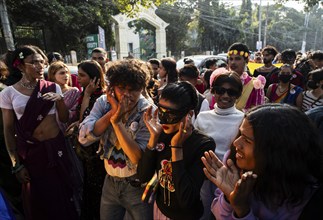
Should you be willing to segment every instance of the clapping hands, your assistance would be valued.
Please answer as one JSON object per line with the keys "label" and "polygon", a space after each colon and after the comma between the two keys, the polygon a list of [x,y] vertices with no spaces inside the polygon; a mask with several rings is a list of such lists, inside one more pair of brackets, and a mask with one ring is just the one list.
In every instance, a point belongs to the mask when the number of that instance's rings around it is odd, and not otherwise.
{"label": "clapping hands", "polygon": [[253,190],[257,177],[257,175],[250,171],[243,173],[240,178],[238,170],[231,159],[227,159],[227,166],[224,165],[215,154],[212,150],[204,153],[205,156],[201,158],[203,163],[205,167],[203,170],[208,179],[214,183],[224,194],[233,208],[235,213],[238,217],[242,217],[248,214],[250,210],[249,202],[251,194]]}

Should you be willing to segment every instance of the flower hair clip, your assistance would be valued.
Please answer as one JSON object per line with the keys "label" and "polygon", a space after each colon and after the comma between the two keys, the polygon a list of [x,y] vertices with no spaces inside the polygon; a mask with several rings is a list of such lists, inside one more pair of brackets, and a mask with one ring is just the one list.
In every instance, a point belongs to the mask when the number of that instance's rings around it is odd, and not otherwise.
{"label": "flower hair clip", "polygon": [[15,68],[19,68],[18,67],[21,63],[22,62],[18,59],[16,59],[13,63],[13,67]]}
{"label": "flower hair clip", "polygon": [[233,55],[231,54],[238,55],[239,55],[247,58],[249,55],[249,53],[244,51],[232,50],[231,49],[228,53],[228,56]]}
{"label": "flower hair clip", "polygon": [[25,59],[24,58],[23,52],[20,52],[19,54],[19,58],[21,59]]}

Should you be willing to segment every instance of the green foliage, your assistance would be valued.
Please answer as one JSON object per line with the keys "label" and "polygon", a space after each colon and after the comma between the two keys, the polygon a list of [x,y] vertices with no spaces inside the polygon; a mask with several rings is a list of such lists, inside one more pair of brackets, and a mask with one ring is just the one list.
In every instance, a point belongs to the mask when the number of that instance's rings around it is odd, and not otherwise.
{"label": "green foliage", "polygon": [[191,21],[191,17],[193,14],[193,9],[189,3],[182,1],[184,2],[177,2],[173,5],[165,4],[160,5],[156,11],[156,14],[167,23],[170,25],[166,29],[166,38],[167,50],[172,51],[172,55],[179,56],[181,50],[187,50],[186,42],[188,37],[188,26]]}
{"label": "green foliage", "polygon": [[106,41],[107,46],[114,45],[114,41],[111,28],[112,21],[110,15],[118,13],[117,7],[107,1],[86,0],[80,1],[37,0],[22,0],[18,1],[12,0],[7,0],[7,6],[14,34],[17,26],[37,27],[43,29],[44,33],[48,39],[47,40],[45,49],[48,51],[58,51],[64,54],[69,52],[71,50],[76,50],[81,58],[85,58],[86,51],[84,39],[86,35],[98,33],[98,25],[105,29]]}

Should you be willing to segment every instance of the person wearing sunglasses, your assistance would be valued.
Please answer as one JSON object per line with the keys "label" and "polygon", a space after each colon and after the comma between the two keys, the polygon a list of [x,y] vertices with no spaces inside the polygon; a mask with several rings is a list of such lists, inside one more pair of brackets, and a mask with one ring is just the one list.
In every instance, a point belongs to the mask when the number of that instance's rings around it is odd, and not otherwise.
{"label": "person wearing sunglasses", "polygon": [[156,192],[156,201],[154,204],[154,219],[199,219],[203,213],[203,206],[200,197],[200,189],[204,180],[201,161],[199,161],[201,156],[206,149],[214,150],[215,146],[213,139],[194,129],[191,123],[191,118],[198,101],[196,90],[193,85],[188,82],[178,82],[168,84],[162,91],[158,105],[158,109],[153,112],[152,108],[149,108],[144,115],[144,120],[150,133],[150,138],[145,151],[141,159],[138,164],[137,171],[141,182],[147,182],[153,177],[156,171],[158,180]]}
{"label": "person wearing sunglasses", "polygon": [[[236,100],[240,97],[243,88],[241,80],[238,74],[233,71],[228,71],[224,72],[219,72],[212,81],[211,90],[216,102],[213,110],[200,112],[194,124],[195,128],[203,132],[214,139],[217,147],[213,150],[220,159],[223,159],[225,152],[228,151],[231,145],[238,133],[239,128],[244,116],[243,112],[237,109],[235,105]],[[205,180],[201,190],[201,196],[204,207],[204,214],[202,219],[208,219],[212,215],[211,212],[210,207],[215,195],[216,186],[209,180]]]}
{"label": "person wearing sunglasses", "polygon": [[106,64],[108,63],[109,59],[108,59],[106,50],[102,48],[98,47],[99,48],[94,48],[91,53],[91,60],[96,61],[98,62],[103,70],[104,73],[106,73],[107,69]]}

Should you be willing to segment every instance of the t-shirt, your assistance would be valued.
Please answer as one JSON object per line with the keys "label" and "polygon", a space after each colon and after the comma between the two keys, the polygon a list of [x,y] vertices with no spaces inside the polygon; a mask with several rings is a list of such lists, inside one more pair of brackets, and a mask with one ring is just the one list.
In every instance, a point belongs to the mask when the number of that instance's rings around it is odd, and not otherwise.
{"label": "t-shirt", "polygon": [[[10,86],[1,91],[0,96],[0,108],[9,109],[13,109],[15,113],[18,120],[21,118],[25,110],[26,105],[28,101],[30,98],[30,96],[22,94],[22,93],[17,90],[12,86]],[[55,102],[53,106],[51,109],[48,114],[50,115],[56,113],[56,107]],[[63,96],[60,86],[58,84],[54,84],[56,85],[56,93],[61,94],[59,95]]]}

